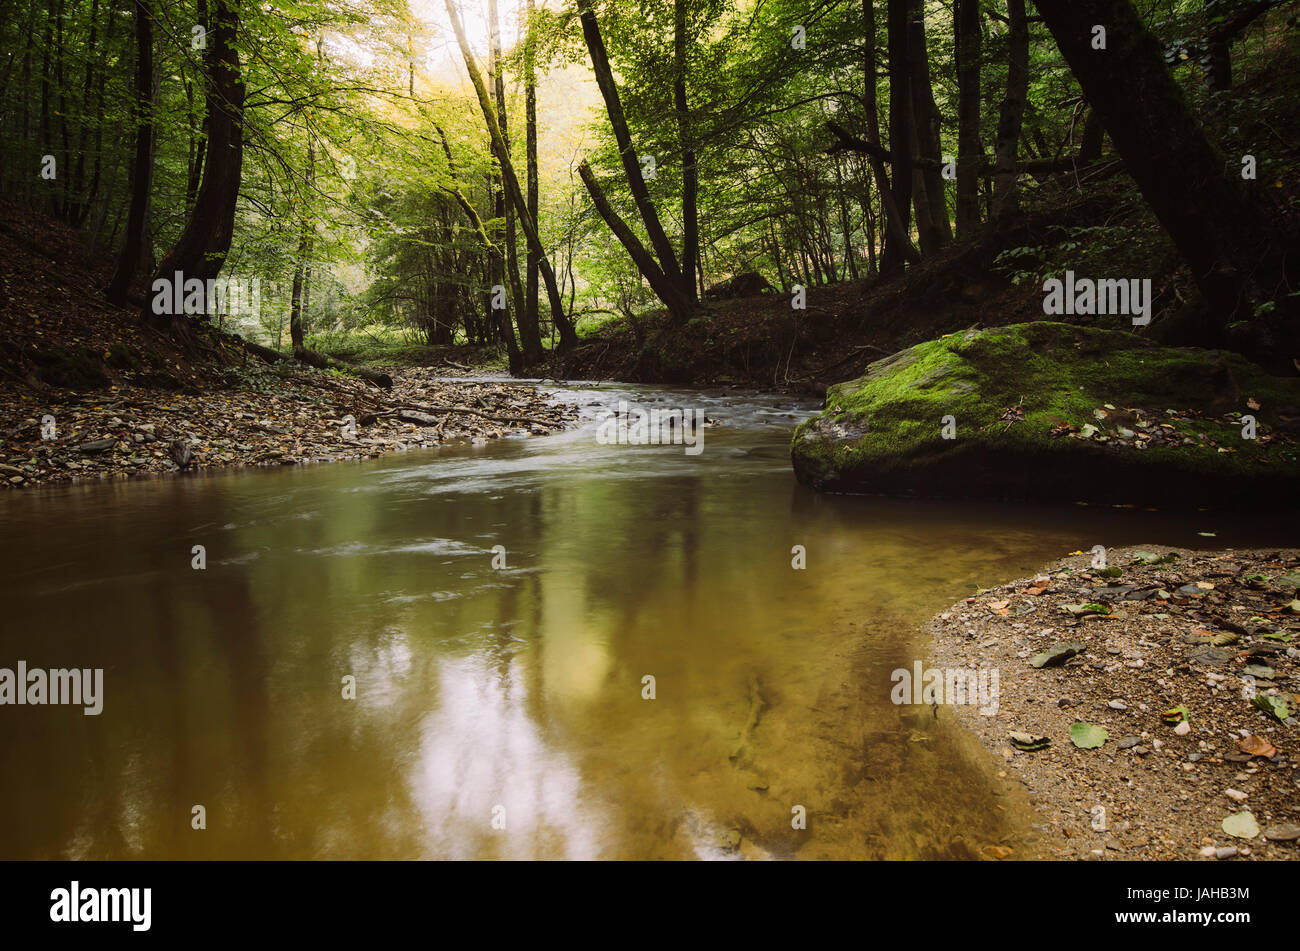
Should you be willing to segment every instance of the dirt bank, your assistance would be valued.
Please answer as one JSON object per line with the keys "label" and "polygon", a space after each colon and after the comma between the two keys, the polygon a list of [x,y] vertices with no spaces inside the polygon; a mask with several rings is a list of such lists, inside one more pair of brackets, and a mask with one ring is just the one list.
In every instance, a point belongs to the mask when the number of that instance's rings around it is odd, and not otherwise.
{"label": "dirt bank", "polygon": [[939,712],[958,717],[1026,788],[1041,818],[1046,854],[1078,859],[1289,859],[1300,857],[1300,808],[1297,804],[1300,695],[1292,693],[1300,676],[1300,601],[1300,549],[1204,551],[1140,546],[1107,551],[1105,570],[1092,567],[1096,554],[1073,553],[1038,572],[960,602],[928,622],[936,668],[981,667],[1000,671],[996,714],[983,716],[975,705],[954,705]]}

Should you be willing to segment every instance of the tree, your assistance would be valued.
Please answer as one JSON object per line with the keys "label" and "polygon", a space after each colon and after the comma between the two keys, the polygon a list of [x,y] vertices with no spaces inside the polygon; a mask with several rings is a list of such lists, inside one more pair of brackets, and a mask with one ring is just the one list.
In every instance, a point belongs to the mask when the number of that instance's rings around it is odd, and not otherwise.
{"label": "tree", "polygon": [[982,26],[980,18],[980,0],[956,0],[954,16],[956,63],[958,86],[958,138],[956,216],[956,230],[959,238],[969,237],[979,226],[979,171],[983,161],[983,149],[980,136],[980,91]]}
{"label": "tree", "polygon": [[673,247],[665,232],[650,196],[630,133],[601,32],[590,0],[576,0],[585,42],[614,136],[626,181],[657,259],[656,267],[648,268],[649,253],[643,249],[631,229],[622,223],[603,195],[599,185],[585,162],[580,170],[583,181],[592,197],[593,203],[632,257],[638,268],[676,320],[682,323],[693,311],[693,278],[689,288]]}
{"label": "tree", "polygon": [[[1237,162],[1228,162],[1208,140],[1164,63],[1161,48],[1128,0],[1035,0],[1039,12],[1137,186],[1188,265],[1210,309],[1210,324],[1204,329],[1206,341],[1222,340],[1225,324],[1251,316],[1254,302],[1269,298],[1286,280],[1287,253],[1295,260],[1294,241],[1278,235],[1242,187]],[[1105,27],[1105,48],[1095,48],[1096,26]]]}
{"label": "tree", "polygon": [[577,345],[576,333],[564,310],[553,270],[541,244],[535,221],[528,215],[528,207],[523,195],[486,85],[475,61],[453,0],[444,0],[445,6],[489,132],[493,150],[499,163],[508,197],[513,203],[530,246],[538,256],[540,270],[547,293],[555,326],[559,329],[561,349],[566,349]]}
{"label": "tree", "polygon": [[[205,49],[203,75],[207,90],[207,155],[202,182],[184,232],[156,269],[153,279],[171,280],[177,271],[186,278],[205,281],[216,277],[222,269],[233,238],[236,205],[241,183],[245,87],[241,80],[240,59],[236,45],[240,26],[240,0],[214,0],[215,14]],[[183,315],[160,316],[152,314],[147,304],[143,314],[148,324],[185,335]]]}
{"label": "tree", "polygon": [[126,305],[128,290],[139,269],[152,181],[154,123],[153,118],[153,57],[152,12],[148,0],[137,0],[134,17],[137,52],[135,78],[136,146],[130,169],[131,195],[126,236],[118,258],[115,273],[106,291],[107,299],[120,306]]}
{"label": "tree", "polygon": [[[537,110],[536,79],[536,39],[534,33],[534,0],[527,0],[526,12],[527,24],[525,39],[524,61],[526,164],[528,199],[527,215],[540,230]],[[522,311],[517,314],[526,357],[530,362],[542,356],[539,320],[539,256],[529,245],[526,256],[525,297]]]}
{"label": "tree", "polygon": [[1029,31],[1024,0],[1007,0],[1008,38],[1008,67],[1005,93],[1001,106],[995,143],[996,173],[994,188],[993,217],[1003,222],[1017,211],[1015,164],[1028,91],[1029,73]]}

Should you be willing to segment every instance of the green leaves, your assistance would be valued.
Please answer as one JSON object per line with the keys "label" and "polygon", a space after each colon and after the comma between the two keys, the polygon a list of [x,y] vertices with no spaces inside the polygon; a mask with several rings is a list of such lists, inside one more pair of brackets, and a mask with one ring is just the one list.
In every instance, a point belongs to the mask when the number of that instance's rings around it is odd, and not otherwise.
{"label": "green leaves", "polygon": [[1092,749],[1099,748],[1104,745],[1108,738],[1108,731],[1101,727],[1083,722],[1076,722],[1071,725],[1069,732],[1070,738],[1075,747],[1081,749]]}
{"label": "green leaves", "polygon": [[1223,819],[1221,825],[1223,830],[1227,835],[1238,838],[1256,838],[1260,833],[1260,829],[1256,820],[1252,813],[1248,811],[1244,811]]}
{"label": "green leaves", "polygon": [[1280,721],[1286,720],[1291,714],[1290,705],[1282,696],[1268,696],[1258,693],[1251,701],[1253,706]]}

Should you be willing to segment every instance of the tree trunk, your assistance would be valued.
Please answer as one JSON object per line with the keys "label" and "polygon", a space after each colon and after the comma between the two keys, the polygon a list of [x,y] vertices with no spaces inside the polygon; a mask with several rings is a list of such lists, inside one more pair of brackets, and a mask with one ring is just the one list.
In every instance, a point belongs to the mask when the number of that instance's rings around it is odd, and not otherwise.
{"label": "tree trunk", "polygon": [[[536,103],[535,56],[536,45],[532,21],[534,14],[534,0],[527,0],[526,10],[528,26],[525,42],[524,71],[526,122],[526,153],[528,200],[528,215],[540,230],[538,148]],[[537,253],[529,245],[526,258],[525,297],[523,312],[519,316],[525,356],[529,363],[539,361],[543,355],[539,322],[539,262]]]}
{"label": "tree trunk", "polygon": [[579,173],[599,214],[628,252],[641,275],[646,279],[654,292],[673,314],[689,312],[689,302],[684,299],[680,283],[674,281],[666,275],[632,230],[611,207],[588,164],[584,161],[579,167]]}
{"label": "tree trunk", "polygon": [[[207,90],[207,157],[203,180],[187,225],[176,245],[165,255],[155,271],[154,278],[171,280],[175,272],[181,272],[185,280],[193,278],[205,281],[220,274],[232,241],[236,207],[241,181],[243,149],[243,109],[245,90],[241,77],[239,54],[236,45],[239,29],[239,0],[216,0],[213,27],[208,33],[204,61]],[[166,327],[183,334],[183,315],[172,315],[170,320],[158,319],[145,307],[145,319],[152,327]]]}
{"label": "tree trunk", "polygon": [[106,292],[107,299],[120,306],[126,305],[128,291],[139,269],[147,209],[151,190],[154,123],[153,114],[152,10],[149,0],[138,0],[134,14],[137,55],[135,83],[136,129],[136,150],[130,169],[131,195],[126,237],[117,262],[115,273]]}
{"label": "tree trunk", "polygon": [[[914,127],[917,146],[915,155],[941,163],[941,139],[940,116],[933,94],[922,0],[912,0],[910,52],[912,63],[912,95]],[[925,168],[916,174],[914,184],[920,200],[917,204],[918,235],[923,254],[929,254],[953,240],[946,202],[946,191],[941,171],[937,168]]]}
{"label": "tree trunk", "polygon": [[[514,309],[500,315],[512,373],[523,371],[523,361],[515,335],[513,323],[518,322],[524,307],[524,294],[518,267],[515,212],[512,203],[505,202],[503,191],[501,197],[501,208],[504,212],[505,228],[505,269]],[[504,66],[502,62],[498,7],[497,0],[489,0],[489,23],[491,54],[490,69],[494,87],[497,113],[505,149],[509,153],[508,119],[505,95]],[[533,349],[540,355],[540,338]]]}
{"label": "tree trunk", "polygon": [[[1227,323],[1251,316],[1251,277],[1270,293],[1283,281],[1284,253],[1295,250],[1291,241],[1281,240],[1241,186],[1236,162],[1229,163],[1207,139],[1164,62],[1161,48],[1128,0],[1037,0],[1036,6],[1137,185],[1189,267],[1210,309],[1205,334],[1212,343]],[[1091,44],[1093,24],[1106,26],[1107,49],[1095,51]]]}
{"label": "tree trunk", "polygon": [[954,14],[956,67],[958,84],[958,140],[956,216],[958,238],[967,238],[978,229],[980,221],[979,200],[979,168],[984,163],[980,138],[980,86],[982,25],[980,19],[979,0],[957,0]]}
{"label": "tree trunk", "polygon": [[1029,34],[1024,0],[1007,0],[1009,31],[1008,41],[1009,47],[1007,83],[1001,108],[995,144],[996,168],[994,187],[993,217],[999,221],[1004,221],[1018,213],[1016,163],[1018,146],[1027,99],[1028,81]]}
{"label": "tree trunk", "polygon": [[[880,273],[901,269],[906,261],[919,261],[919,255],[911,243],[906,224],[894,196],[884,161],[879,156],[869,155],[868,160],[877,190],[881,196],[882,214],[885,220],[882,237],[883,248],[879,265]],[[878,146],[880,142],[877,87],[878,79],[876,44],[877,35],[873,0],[863,0],[864,38],[864,106],[868,136],[871,142]],[[888,257],[884,254],[892,247],[896,250]],[[873,247],[872,258],[874,263],[875,252]]]}
{"label": "tree trunk", "polygon": [[[207,119],[192,115],[191,143],[193,154],[188,170],[186,190],[186,208],[191,208],[196,198],[201,179],[206,149],[206,138],[204,134]],[[206,31],[208,26],[207,0],[198,0],[197,5],[198,24]]]}
{"label": "tree trunk", "polygon": [[659,269],[676,290],[666,299],[659,295],[679,323],[691,314],[690,291],[684,285],[683,270],[679,265],[675,252],[663,228],[648,191],[639,161],[632,142],[602,36],[590,0],[576,0],[585,40],[598,86],[604,100],[629,188],[658,259]]}
{"label": "tree trunk", "polygon": [[444,5],[452,24],[467,71],[475,90],[500,165],[508,196],[514,204],[529,245],[537,254],[543,283],[546,288],[553,320],[560,332],[561,350],[576,346],[578,339],[572,324],[565,313],[553,270],[542,248],[535,221],[528,216],[527,207],[497,120],[496,113],[481,73],[475,61],[453,0],[444,0]]}
{"label": "tree trunk", "polygon": [[687,0],[674,0],[674,104],[677,115],[678,134],[682,160],[683,190],[682,197],[683,247],[681,263],[685,294],[692,307],[699,301],[696,289],[702,278],[699,266],[698,187],[698,175],[696,154],[693,145],[686,89],[687,69],[686,51],[687,37]]}
{"label": "tree trunk", "polygon": [[[890,149],[893,155],[891,199],[897,210],[898,228],[891,231],[884,250],[882,268],[886,271],[898,269],[907,257],[905,248],[896,235],[900,231],[906,240],[910,232],[913,191],[911,69],[910,65],[908,16],[910,0],[887,0],[887,40],[889,59],[889,77],[890,105],[889,109]],[[910,238],[905,242],[910,247]]]}

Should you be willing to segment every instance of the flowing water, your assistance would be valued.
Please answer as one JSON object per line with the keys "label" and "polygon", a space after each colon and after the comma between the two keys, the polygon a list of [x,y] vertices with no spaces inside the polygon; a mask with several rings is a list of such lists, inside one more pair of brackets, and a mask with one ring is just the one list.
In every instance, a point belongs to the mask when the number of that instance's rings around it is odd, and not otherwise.
{"label": "flowing water", "polygon": [[[584,405],[585,427],[565,434],[393,455],[374,461],[41,489],[0,498],[0,667],[104,668],[103,713],[90,717],[74,706],[0,706],[0,858],[971,858],[994,842],[1036,854],[1029,807],[970,736],[930,710],[891,705],[889,672],[927,657],[917,625],[959,598],[1091,545],[1286,543],[1281,527],[1202,513],[1191,517],[1086,508],[978,505],[819,496],[796,484],[787,459],[792,426],[810,410],[775,396],[603,386],[556,394]],[[694,457],[678,446],[600,445],[594,423],[619,397],[647,406],[702,408],[716,421]],[[806,569],[792,569],[793,546],[806,549]],[[206,569],[192,568],[194,545],[205,546]],[[203,805],[207,828],[194,830],[194,806]],[[807,828],[791,828],[801,805]]]}

